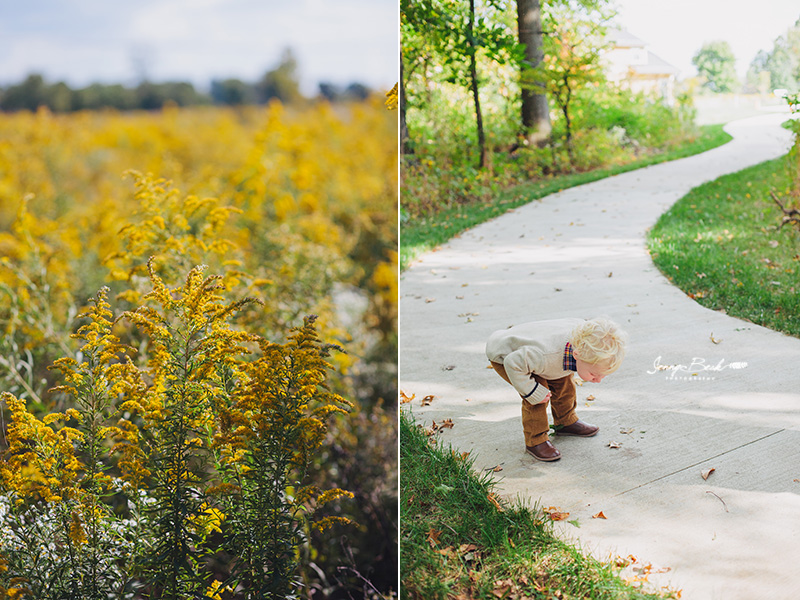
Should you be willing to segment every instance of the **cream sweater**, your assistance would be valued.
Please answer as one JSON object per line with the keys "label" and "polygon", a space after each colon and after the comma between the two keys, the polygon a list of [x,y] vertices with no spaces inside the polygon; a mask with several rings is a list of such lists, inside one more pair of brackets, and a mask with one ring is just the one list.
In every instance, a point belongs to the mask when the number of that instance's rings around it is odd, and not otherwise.
{"label": "cream sweater", "polygon": [[574,371],[564,369],[564,352],[571,332],[579,325],[583,323],[583,319],[568,318],[525,323],[495,332],[489,338],[486,345],[486,354],[490,361],[503,364],[510,381],[519,394],[531,404],[542,403],[549,391],[533,379],[533,373],[545,379],[558,379],[570,375]]}

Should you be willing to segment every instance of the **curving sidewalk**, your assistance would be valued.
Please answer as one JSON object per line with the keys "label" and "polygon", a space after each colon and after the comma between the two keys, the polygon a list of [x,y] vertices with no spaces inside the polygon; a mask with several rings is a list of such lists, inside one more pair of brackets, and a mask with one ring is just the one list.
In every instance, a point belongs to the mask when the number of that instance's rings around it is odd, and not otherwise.
{"label": "curving sidewalk", "polygon": [[[544,507],[556,506],[581,526],[558,521],[556,530],[599,558],[634,555],[641,564],[652,564],[651,584],[681,589],[683,600],[793,600],[799,597],[797,567],[800,562],[800,340],[701,307],[670,284],[651,263],[644,244],[645,232],[670,205],[700,183],[786,153],[791,135],[779,126],[787,114],[769,114],[730,123],[726,128],[735,140],[704,154],[635,171],[554,194],[473,229],[417,262],[402,275],[400,285],[400,389],[417,398],[405,406],[421,424],[452,418],[455,427],[439,432],[440,440],[474,456],[476,470],[501,466],[498,490],[508,497],[520,496]],[[603,314],[622,324],[631,337],[627,357],[621,369],[601,383],[578,387],[578,414],[602,428],[595,438],[554,438],[563,458],[555,463],[541,463],[524,453],[518,396],[488,366],[483,347],[490,332],[528,320],[574,316],[587,318]],[[432,404],[422,407],[419,398],[435,395]],[[656,362],[677,368],[656,371]],[[713,468],[706,481],[700,473]],[[606,519],[591,517],[602,511]]]}

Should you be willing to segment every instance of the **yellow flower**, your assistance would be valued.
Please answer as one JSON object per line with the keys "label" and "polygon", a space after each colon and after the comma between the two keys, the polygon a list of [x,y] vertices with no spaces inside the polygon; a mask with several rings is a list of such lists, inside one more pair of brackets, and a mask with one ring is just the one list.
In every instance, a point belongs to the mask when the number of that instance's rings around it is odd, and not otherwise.
{"label": "yellow flower", "polygon": [[396,83],[393,88],[386,93],[386,98],[385,105],[389,110],[393,110],[397,108],[398,104],[398,84]]}

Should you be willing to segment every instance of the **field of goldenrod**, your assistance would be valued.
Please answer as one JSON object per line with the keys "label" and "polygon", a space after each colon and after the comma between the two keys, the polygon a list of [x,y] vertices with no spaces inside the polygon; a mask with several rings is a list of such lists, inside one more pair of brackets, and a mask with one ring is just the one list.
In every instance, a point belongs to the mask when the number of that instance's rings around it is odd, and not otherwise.
{"label": "field of goldenrod", "polygon": [[[218,108],[172,109],[157,113],[0,114],[0,287],[0,318],[5,334],[1,355],[9,359],[9,335],[16,346],[12,353],[23,355],[73,329],[76,311],[105,284],[129,300],[150,256],[156,256],[159,269],[183,274],[200,263],[226,275],[228,285],[266,301],[260,333],[281,337],[287,326],[301,324],[304,313],[320,314],[322,324],[339,342],[347,343],[353,332],[338,331],[332,300],[350,288],[370,304],[365,315],[371,333],[391,340],[396,320],[396,233],[397,189],[396,114],[378,101],[361,105],[290,108],[275,104],[268,107],[231,110]],[[39,393],[43,390],[35,380],[28,382]]]}
{"label": "field of goldenrod", "polygon": [[[88,112],[57,116],[48,112],[0,114],[0,389],[4,396],[0,452],[10,469],[0,470],[0,522],[17,536],[0,549],[0,591],[22,599],[36,590],[78,588],[100,594],[102,586],[127,585],[126,598],[193,591],[223,598],[254,597],[253,578],[264,558],[241,537],[266,535],[257,502],[271,502],[287,532],[274,545],[307,540],[287,555],[311,590],[313,573],[335,568],[343,550],[356,574],[367,569],[378,589],[389,590],[396,572],[395,532],[384,530],[396,508],[395,435],[397,280],[397,115],[377,99],[358,104],[177,109],[151,113]],[[117,506],[121,498],[154,506],[135,527],[150,527],[132,546],[151,537],[170,560],[181,562],[186,585],[134,554],[107,556],[112,530],[128,535],[133,516]],[[318,523],[359,522],[347,535],[351,545],[325,542],[299,515],[314,512],[330,499],[353,497],[356,504],[313,515]],[[26,565],[25,552],[50,552],[48,569],[74,573],[60,583],[16,576]],[[38,550],[24,547],[32,523],[46,523],[51,537]],[[280,397],[283,443],[268,447],[258,440],[277,439],[275,405]],[[187,538],[166,544],[159,531],[185,531]],[[349,586],[344,576],[324,582],[329,589]],[[340,398],[350,409],[331,411],[329,398]],[[89,580],[105,564],[107,580]],[[239,548],[239,561],[225,562],[234,548]],[[311,473],[312,487],[295,488]]]}

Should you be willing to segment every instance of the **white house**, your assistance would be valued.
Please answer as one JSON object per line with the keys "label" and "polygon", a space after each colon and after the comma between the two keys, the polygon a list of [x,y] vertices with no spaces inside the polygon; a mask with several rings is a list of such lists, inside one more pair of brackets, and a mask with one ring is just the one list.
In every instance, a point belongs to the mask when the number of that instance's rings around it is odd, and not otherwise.
{"label": "white house", "polygon": [[635,92],[651,93],[660,96],[667,104],[671,105],[675,103],[674,90],[675,83],[679,70],[648,50],[645,42],[633,35],[625,29],[610,29],[606,34],[611,45],[604,55],[607,65],[607,77],[609,81],[616,83]]}

